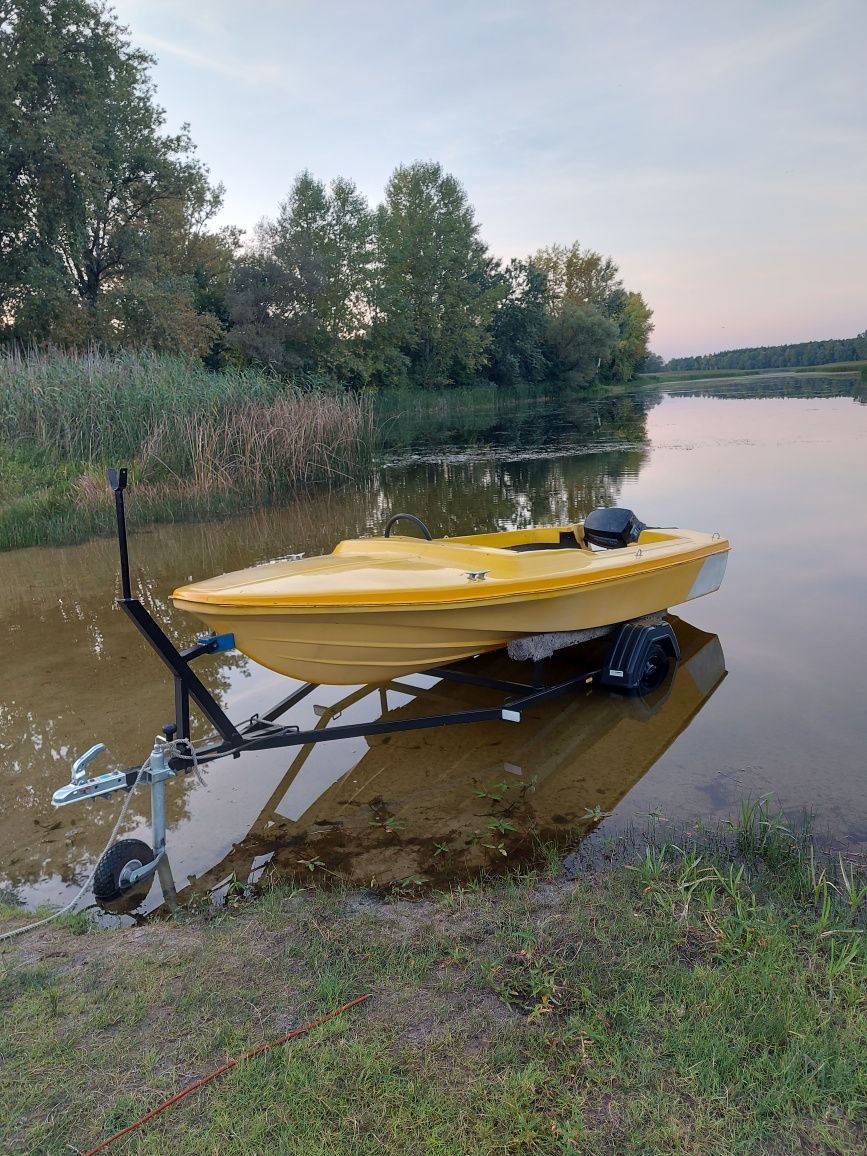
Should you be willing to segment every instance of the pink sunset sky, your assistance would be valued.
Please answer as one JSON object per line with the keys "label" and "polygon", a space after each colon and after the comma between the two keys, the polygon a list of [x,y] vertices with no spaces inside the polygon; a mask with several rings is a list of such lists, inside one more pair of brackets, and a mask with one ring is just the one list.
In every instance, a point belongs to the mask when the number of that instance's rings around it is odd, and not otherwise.
{"label": "pink sunset sky", "polygon": [[851,336],[867,328],[867,65],[867,3],[861,0],[727,0],[723,5],[681,0],[623,0],[615,5],[577,0],[295,0],[115,0],[114,9],[135,43],[159,58],[153,74],[171,128],[188,121],[202,158],[227,191],[220,222],[249,228],[275,211],[298,171],[307,168],[322,179],[349,176],[376,203],[393,168],[416,159],[436,159],[463,182],[491,251],[504,258],[526,255],[545,244],[578,242],[615,258],[628,288],[641,290],[656,315],[652,348],[666,358],[743,346]]}

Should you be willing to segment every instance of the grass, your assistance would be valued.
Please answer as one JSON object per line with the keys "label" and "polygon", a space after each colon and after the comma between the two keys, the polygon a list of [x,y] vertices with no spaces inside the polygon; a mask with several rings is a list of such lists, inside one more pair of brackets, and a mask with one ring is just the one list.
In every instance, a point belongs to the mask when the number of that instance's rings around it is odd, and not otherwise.
{"label": "grass", "polygon": [[[14,943],[5,953],[0,1031],[0,1143],[17,1152],[46,1154],[87,1148],[230,1058],[369,991],[372,999],[312,1035],[241,1064],[114,1147],[118,1153],[450,1154],[479,1153],[611,1154],[862,1153],[867,1142],[867,956],[864,945],[864,903],[828,864],[820,868],[810,842],[759,801],[747,802],[728,828],[684,833],[677,845],[648,839],[641,854],[608,840],[605,865],[567,878],[555,849],[540,848],[540,868],[493,882],[480,880],[414,900],[275,885],[254,901],[232,901],[225,909],[183,910],[169,920],[119,932],[52,930]],[[864,886],[854,867],[843,865],[852,886]]]}
{"label": "grass", "polygon": [[710,379],[731,379],[745,377],[776,377],[794,375],[854,374],[867,369],[867,361],[828,363],[822,365],[810,366],[751,369],[719,369],[664,371],[638,374],[637,382],[657,385],[671,382],[690,381]]}
{"label": "grass", "polygon": [[104,472],[106,465],[130,464],[141,518],[150,522],[221,513],[279,500],[299,489],[344,479],[362,470],[370,462],[374,438],[373,414],[368,400],[348,393],[295,389],[261,373],[231,370],[215,374],[175,358],[138,353],[118,356],[6,351],[0,358],[0,548],[76,540],[107,529]]}

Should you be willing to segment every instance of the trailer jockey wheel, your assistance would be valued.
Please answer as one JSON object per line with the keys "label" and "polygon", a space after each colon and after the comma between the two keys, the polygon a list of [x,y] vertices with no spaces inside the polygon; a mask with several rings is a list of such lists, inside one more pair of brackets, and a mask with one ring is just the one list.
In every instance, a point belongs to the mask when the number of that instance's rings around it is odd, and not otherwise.
{"label": "trailer jockey wheel", "polygon": [[670,661],[670,656],[662,646],[654,643],[649,650],[638,681],[637,692],[642,695],[649,693],[659,687],[664,680],[668,672]]}
{"label": "trailer jockey wheel", "polygon": [[134,839],[120,839],[107,850],[98,863],[93,883],[93,893],[98,900],[108,901],[118,899],[132,887],[129,877],[132,871],[152,861],[154,857],[152,849],[142,840]]}

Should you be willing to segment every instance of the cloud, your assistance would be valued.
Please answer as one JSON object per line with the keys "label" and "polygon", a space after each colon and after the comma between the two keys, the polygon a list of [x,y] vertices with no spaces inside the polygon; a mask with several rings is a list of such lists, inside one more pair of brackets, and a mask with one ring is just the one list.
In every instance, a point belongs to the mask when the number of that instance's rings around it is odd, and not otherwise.
{"label": "cloud", "polygon": [[[706,315],[705,336],[724,322],[729,345],[782,317],[811,337],[814,323],[838,316],[843,329],[864,301],[867,236],[862,223],[867,194],[867,72],[862,59],[867,23],[865,0],[732,0],[713,5],[687,0],[622,0],[614,7],[587,0],[295,0],[255,0],[117,0],[116,7],[134,40],[158,54],[157,91],[173,122],[188,120],[205,162],[228,189],[223,220],[248,227],[275,209],[297,171],[307,166],[326,179],[342,172],[377,200],[393,167],[417,158],[437,158],[465,184],[491,247],[502,256],[522,255],[544,243],[576,240],[614,256],[631,287],[645,289],[656,314],[658,339],[693,353],[684,334]],[[767,287],[765,304],[734,287],[737,278]]]}

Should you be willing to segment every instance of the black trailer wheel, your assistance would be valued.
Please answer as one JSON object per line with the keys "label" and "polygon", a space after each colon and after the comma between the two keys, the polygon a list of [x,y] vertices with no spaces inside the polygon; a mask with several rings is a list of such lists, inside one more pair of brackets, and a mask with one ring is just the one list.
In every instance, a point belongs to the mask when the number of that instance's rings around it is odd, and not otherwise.
{"label": "black trailer wheel", "polygon": [[670,656],[662,646],[658,643],[651,646],[647,654],[644,666],[640,675],[637,688],[639,694],[644,695],[658,688],[664,680],[668,672],[670,661]]}
{"label": "black trailer wheel", "polygon": [[152,849],[143,841],[136,839],[121,839],[112,845],[101,858],[97,867],[93,883],[93,893],[98,900],[111,901],[119,898],[133,886],[129,880],[130,873],[139,867],[151,862],[154,857]]}

